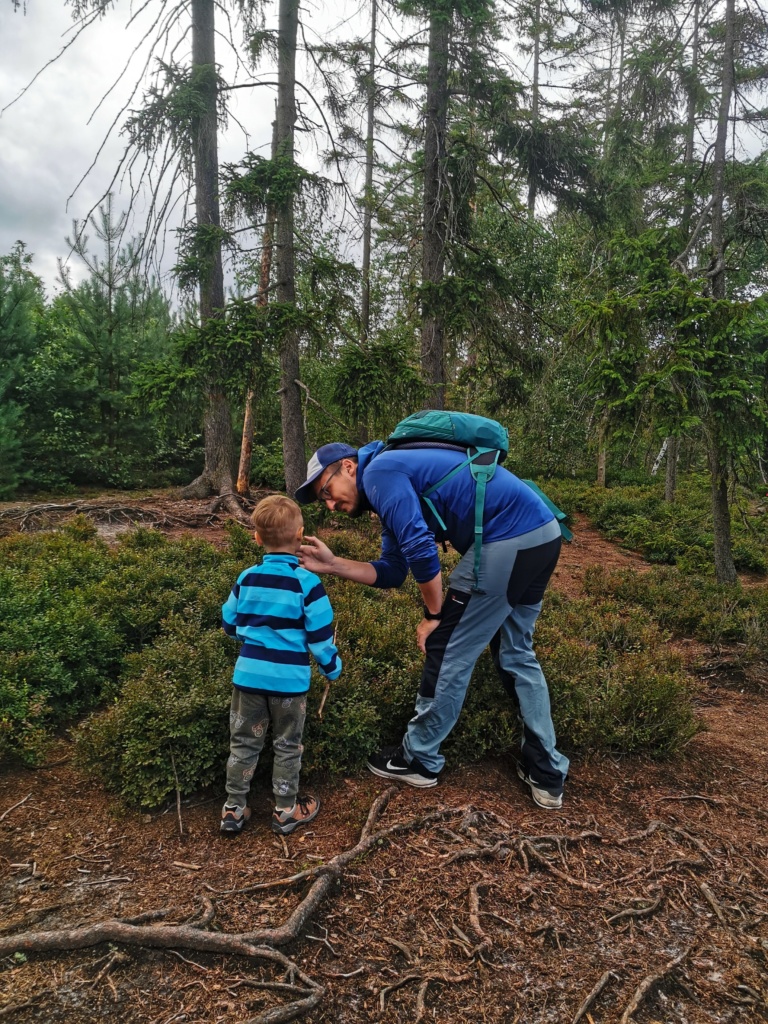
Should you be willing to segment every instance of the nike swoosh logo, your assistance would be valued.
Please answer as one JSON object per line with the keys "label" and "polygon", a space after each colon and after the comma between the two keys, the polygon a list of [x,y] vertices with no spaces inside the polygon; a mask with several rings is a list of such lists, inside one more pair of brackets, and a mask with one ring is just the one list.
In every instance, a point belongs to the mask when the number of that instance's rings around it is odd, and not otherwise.
{"label": "nike swoosh logo", "polygon": [[405,771],[406,769],[393,765],[389,759],[386,766],[388,770],[397,771]]}

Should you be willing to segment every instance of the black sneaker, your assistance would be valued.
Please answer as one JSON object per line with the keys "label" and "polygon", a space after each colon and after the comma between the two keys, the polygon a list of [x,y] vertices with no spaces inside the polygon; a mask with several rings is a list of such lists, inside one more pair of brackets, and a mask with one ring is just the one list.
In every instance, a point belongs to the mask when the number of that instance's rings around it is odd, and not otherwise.
{"label": "black sneaker", "polygon": [[426,788],[437,785],[438,775],[423,767],[415,758],[410,764],[405,760],[402,746],[384,748],[379,752],[370,756],[367,763],[368,768],[379,777],[395,779],[415,787]]}
{"label": "black sneaker", "polygon": [[251,809],[247,807],[242,808],[235,806],[225,804],[222,810],[220,826],[220,831],[227,835],[235,835],[240,833],[251,817]]}
{"label": "black sneaker", "polygon": [[546,789],[532,779],[522,766],[518,765],[517,770],[518,777],[529,787],[534,802],[539,808],[550,810],[562,808],[563,797],[562,793],[555,793]]}

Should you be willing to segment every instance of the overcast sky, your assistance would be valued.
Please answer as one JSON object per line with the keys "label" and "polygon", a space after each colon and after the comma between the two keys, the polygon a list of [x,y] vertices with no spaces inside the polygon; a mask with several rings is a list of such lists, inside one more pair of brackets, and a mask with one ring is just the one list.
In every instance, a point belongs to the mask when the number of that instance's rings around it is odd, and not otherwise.
{"label": "overcast sky", "polygon": [[[71,235],[73,218],[83,219],[108,187],[125,145],[115,131],[85,181],[80,184],[139,74],[140,65],[129,72],[89,123],[95,108],[121,71],[126,59],[148,24],[147,17],[132,28],[126,28],[131,4],[122,0],[103,18],[88,27],[55,63],[45,69],[30,86],[32,79],[74,36],[71,10],[60,0],[27,0],[27,11],[14,12],[11,0],[0,0],[0,108],[6,108],[0,117],[0,254],[6,254],[18,239],[24,241],[34,257],[33,269],[42,277],[50,294],[56,289],[57,257],[67,257],[66,235]],[[237,113],[241,121],[248,121],[251,147],[268,146],[274,109],[269,90],[261,89],[257,100],[252,90],[243,90]],[[220,148],[222,160],[237,160],[246,148],[242,131],[234,127]],[[117,194],[114,207],[119,211],[126,202]],[[77,259],[72,262],[73,276],[80,278]],[[227,58],[221,46],[216,59]],[[24,95],[7,107],[27,85]],[[141,223],[135,224],[133,234],[141,231]]]}

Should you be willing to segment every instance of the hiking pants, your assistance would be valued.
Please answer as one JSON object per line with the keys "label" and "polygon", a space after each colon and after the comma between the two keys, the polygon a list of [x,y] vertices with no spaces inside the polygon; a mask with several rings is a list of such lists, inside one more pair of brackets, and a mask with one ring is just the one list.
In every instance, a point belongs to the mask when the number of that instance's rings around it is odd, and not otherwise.
{"label": "hiking pants", "polygon": [[303,747],[302,738],[306,715],[307,693],[276,696],[255,691],[251,693],[233,687],[230,715],[230,754],[227,764],[226,790],[228,805],[246,806],[251,783],[266,736],[271,721],[272,725],[273,766],[272,783],[276,805],[280,810],[293,807],[298,790]]}
{"label": "hiking pants", "polygon": [[426,658],[413,718],[409,722],[403,742],[406,761],[416,760],[436,774],[446,763],[438,748],[457,722],[475,663],[489,642],[504,689],[517,700],[523,727],[522,744],[522,767],[535,781],[555,795],[562,792],[570,761],[557,750],[547,684],[533,648],[533,633],[545,589],[558,560],[561,543],[559,524],[555,521],[519,537],[483,545],[478,580],[479,592],[474,592],[474,551],[470,548],[451,575],[440,624],[426,639]]}

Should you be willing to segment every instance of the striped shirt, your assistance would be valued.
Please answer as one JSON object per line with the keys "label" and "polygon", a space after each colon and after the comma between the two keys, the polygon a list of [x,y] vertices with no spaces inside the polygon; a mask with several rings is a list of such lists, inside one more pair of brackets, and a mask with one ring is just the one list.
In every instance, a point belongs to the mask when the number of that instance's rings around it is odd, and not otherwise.
{"label": "striped shirt", "polygon": [[261,564],[246,569],[239,577],[222,609],[222,622],[225,633],[243,643],[234,671],[233,684],[240,689],[292,694],[307,692],[310,684],[310,651],[323,675],[332,680],[340,676],[342,665],[333,638],[333,611],[320,579],[299,565],[297,556],[280,553],[265,554]]}

